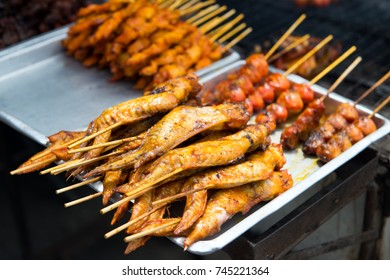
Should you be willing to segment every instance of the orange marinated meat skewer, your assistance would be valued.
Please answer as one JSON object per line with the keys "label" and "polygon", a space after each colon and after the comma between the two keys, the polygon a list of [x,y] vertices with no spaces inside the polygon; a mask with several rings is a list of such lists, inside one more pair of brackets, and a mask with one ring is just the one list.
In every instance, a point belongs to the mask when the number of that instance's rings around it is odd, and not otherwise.
{"label": "orange marinated meat skewer", "polygon": [[[329,89],[325,95],[320,98],[317,98],[310,102],[303,112],[299,115],[292,125],[289,126],[284,129],[281,135],[281,143],[285,149],[295,149],[300,141],[305,141],[308,139],[311,132],[313,130],[317,127],[321,118],[325,113],[325,106],[324,101],[327,97],[344,79],[357,65],[361,61],[361,57],[358,57],[340,76],[335,82]],[[354,110],[350,110],[352,109],[347,106],[343,105],[337,109],[340,111],[344,111],[342,114],[347,118],[355,119]]]}
{"label": "orange marinated meat skewer", "polygon": [[79,132],[61,131],[48,137],[50,145],[42,151],[36,154],[22,164],[15,170],[10,173],[13,174],[24,174],[32,172],[43,169],[50,164],[58,160],[67,160],[71,157],[66,153],[61,153],[62,148],[71,143],[82,138],[85,134],[85,132]]}
{"label": "orange marinated meat skewer", "polygon": [[249,152],[259,149],[266,149],[270,143],[270,139],[267,134],[266,128],[261,125],[249,125],[241,131],[214,141],[209,141],[197,143],[181,148],[177,148],[173,150],[169,151],[153,162],[150,165],[144,172],[145,176],[141,180],[134,184],[124,184],[116,190],[126,194],[126,198],[101,210],[101,214],[116,208],[121,204],[127,201],[137,197],[154,188],[161,182],[167,182],[177,178],[180,174],[197,170],[204,168],[230,164],[242,158]]}
{"label": "orange marinated meat skewer", "polygon": [[96,175],[109,170],[118,170],[132,167],[137,168],[149,161],[165,153],[195,135],[207,130],[239,129],[244,127],[247,123],[250,117],[249,113],[245,109],[242,104],[222,104],[218,106],[200,107],[180,106],[172,110],[147,132],[145,136],[142,144],[137,150],[118,156],[106,164],[101,165],[84,176],[86,177]]}
{"label": "orange marinated meat skewer", "polygon": [[310,133],[310,135],[304,143],[302,148],[304,153],[308,155],[317,155],[317,150],[322,144],[327,142],[335,134],[343,130],[351,123],[355,122],[359,117],[359,113],[355,107],[357,104],[371,93],[380,85],[390,77],[390,70],[372,86],[366,91],[352,104],[346,103],[342,103],[337,106],[336,111],[320,121],[320,125]]}
{"label": "orange marinated meat skewer", "polygon": [[[166,112],[176,107],[181,103],[185,102],[188,98],[198,93],[202,86],[198,82],[198,76],[191,74],[186,76],[168,81],[156,87],[151,94],[127,101],[107,109],[97,118],[92,122],[88,128],[88,136],[93,135],[101,131],[105,131],[96,137],[93,142],[93,145],[107,142],[110,138],[111,134],[111,130],[106,131],[105,130],[114,124],[118,126],[134,123],[143,120],[159,113]],[[98,148],[87,152],[87,153],[81,156],[85,159],[90,159],[99,156],[103,149],[104,148]],[[84,167],[80,166],[71,174],[74,176],[80,173]],[[82,155],[75,154],[75,159]]]}
{"label": "orange marinated meat skewer", "polygon": [[390,101],[390,95],[368,116],[361,116],[353,122],[348,124],[344,130],[338,132],[331,137],[328,141],[323,143],[317,148],[316,153],[320,160],[324,162],[328,162],[335,158],[343,152],[362,139],[368,135],[376,131],[377,127],[375,123],[371,118]]}
{"label": "orange marinated meat skewer", "polygon": [[256,181],[269,179],[274,171],[282,168],[286,161],[281,145],[276,144],[272,144],[269,148],[264,151],[257,151],[248,156],[244,162],[233,165],[218,168],[214,170],[202,172],[191,177],[186,181],[182,192],[192,191],[192,193],[187,195],[186,205],[180,223],[175,229],[174,233],[179,234],[188,229],[203,213],[207,200],[207,189],[219,189],[230,188],[239,186]]}
{"label": "orange marinated meat skewer", "polygon": [[269,179],[255,182],[234,188],[219,190],[214,194],[212,196],[207,203],[204,213],[195,224],[192,230],[185,240],[184,243],[184,248],[186,249],[197,241],[205,238],[219,232],[222,225],[233,216],[239,212],[245,214],[255,205],[262,201],[269,200],[281,194],[293,186],[293,181],[291,176],[287,171],[283,170],[274,172],[273,174]]}
{"label": "orange marinated meat skewer", "polygon": [[334,134],[328,141],[321,144],[316,150],[316,154],[320,160],[324,162],[328,162],[335,158],[343,152],[350,148],[354,144],[362,139],[366,136],[377,130],[376,125],[372,119],[365,116],[361,116],[354,122],[349,124],[342,130]]}

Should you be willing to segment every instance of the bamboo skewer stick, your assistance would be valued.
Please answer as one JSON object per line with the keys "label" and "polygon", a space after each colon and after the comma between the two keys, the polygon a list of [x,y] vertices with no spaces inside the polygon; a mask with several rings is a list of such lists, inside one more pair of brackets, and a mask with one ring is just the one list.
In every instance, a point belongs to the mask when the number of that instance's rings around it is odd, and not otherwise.
{"label": "bamboo skewer stick", "polygon": [[312,85],[319,81],[322,78],[332,70],[343,61],[350,55],[354,52],[356,51],[356,47],[354,46],[349,49],[343,54],[339,57],[333,62],[329,65],[323,70],[315,77],[309,82],[309,85]]}
{"label": "bamboo skewer stick", "polygon": [[215,32],[210,39],[213,43],[214,42],[220,37],[232,28],[237,23],[242,19],[245,17],[243,16],[245,15],[241,14],[234,19],[232,21],[221,27]]}
{"label": "bamboo skewer stick", "polygon": [[234,9],[228,12],[220,17],[214,18],[214,19],[199,27],[199,29],[202,33],[206,34],[207,33],[215,27],[230,17],[236,13],[236,10]]}
{"label": "bamboo skewer stick", "polygon": [[51,159],[47,159],[47,160],[34,163],[30,164],[30,165],[19,168],[16,169],[10,172],[11,175],[19,174],[20,173],[33,168],[39,166],[43,164],[45,164],[53,162],[53,160]]}
{"label": "bamboo skewer stick", "polygon": [[58,165],[51,168],[46,169],[41,171],[40,174],[42,175],[47,174],[55,170],[65,166],[71,164],[82,161],[82,159],[78,159],[74,160],[68,161]]}
{"label": "bamboo skewer stick", "polygon": [[286,38],[295,30],[306,17],[305,13],[304,15],[303,13],[293,24],[281,37],[268,52],[264,57],[266,61],[268,58],[272,56],[272,55]]}
{"label": "bamboo skewer stick", "polygon": [[33,163],[27,166],[20,167],[16,169],[11,171],[10,174],[13,175],[19,174],[27,170],[34,168],[43,164],[48,164],[54,161],[51,159],[46,159],[48,160]]}
{"label": "bamboo skewer stick", "polygon": [[233,40],[231,41],[226,45],[223,48],[224,51],[229,50],[231,48],[240,41],[244,38],[249,34],[251,33],[253,29],[250,27],[246,29],[245,28],[244,32],[243,32],[239,35]]}
{"label": "bamboo skewer stick", "polygon": [[172,221],[163,225],[147,230],[128,236],[123,240],[128,243],[129,242],[136,239],[146,236],[163,229],[171,226],[180,222],[180,218],[177,218]]}
{"label": "bamboo skewer stick", "polygon": [[[203,23],[217,15],[221,13],[227,9],[227,6],[222,6],[217,9],[209,13],[197,20],[192,22],[193,27],[194,26],[198,26]],[[211,7],[213,7],[212,5]]]}
{"label": "bamboo skewer stick", "polygon": [[201,0],[191,0],[189,1],[185,4],[178,8],[178,10],[184,10],[194,5],[195,4],[196,4]]}
{"label": "bamboo skewer stick", "polygon": [[294,71],[300,66],[309,58],[315,54],[317,52],[325,45],[330,41],[334,38],[333,37],[332,35],[329,35],[318,44],[310,51],[307,53],[286,70],[283,74],[286,76],[290,74]]}
{"label": "bamboo skewer stick", "polygon": [[360,63],[362,59],[361,57],[357,57],[353,62],[338,78],[329,88],[324,96],[322,96],[320,100],[323,101],[330,93],[334,91],[337,87],[354,68]]}
{"label": "bamboo skewer stick", "polygon": [[72,190],[85,185],[99,181],[102,178],[100,177],[96,177],[94,178],[80,182],[81,183],[74,184],[60,189],[56,190],[56,194],[59,194],[67,191]]}
{"label": "bamboo skewer stick", "polygon": [[374,90],[384,82],[390,77],[390,71],[389,71],[380,79],[372,86],[357,99],[353,104],[353,106],[355,106],[362,100],[367,96]]}
{"label": "bamboo skewer stick", "polygon": [[220,44],[222,44],[228,40],[236,34],[242,30],[247,26],[246,23],[242,23],[234,29],[216,41]]}
{"label": "bamboo skewer stick", "polygon": [[388,96],[385,100],[380,103],[368,117],[369,118],[371,118],[377,113],[385,106],[389,103],[390,99],[390,96]]}
{"label": "bamboo skewer stick", "polygon": [[101,196],[102,194],[102,192],[97,192],[99,193],[92,194],[82,198],[78,199],[75,200],[64,204],[65,208],[66,208],[82,203],[93,199]]}
{"label": "bamboo skewer stick", "polygon": [[[82,137],[78,137],[57,147],[54,149],[59,149],[67,147],[71,144],[72,144],[84,138],[84,136],[80,136]],[[31,160],[35,160],[40,158],[46,155],[51,153],[52,151],[50,150],[48,151],[42,152],[41,154],[33,156],[32,158],[31,156]]]}
{"label": "bamboo skewer stick", "polygon": [[124,230],[135,223],[150,215],[160,209],[166,206],[168,204],[165,204],[157,207],[155,207],[146,213],[145,213],[130,221],[112,230],[104,235],[105,239],[107,239],[111,237]]}
{"label": "bamboo skewer stick", "polygon": [[215,0],[210,0],[208,1],[202,2],[190,7],[187,9],[181,9],[180,11],[180,15],[183,16],[184,16],[191,13],[201,9],[204,7],[211,5],[215,3]]}
{"label": "bamboo skewer stick", "polygon": [[180,171],[184,171],[180,168],[176,170],[161,177],[160,177],[158,182],[153,182],[142,186],[142,188],[136,189],[130,192],[126,193],[124,197],[120,200],[100,210],[101,215],[102,214],[106,214],[106,213],[115,209],[124,203],[125,203],[135,198],[152,189],[155,188],[155,184],[159,182],[161,182],[170,177],[176,174],[182,172]]}
{"label": "bamboo skewer stick", "polygon": [[115,209],[124,203],[128,202],[129,201],[133,199],[130,197],[123,197],[122,199],[100,210],[101,215],[102,214],[105,214]]}
{"label": "bamboo skewer stick", "polygon": [[175,2],[168,7],[168,9],[173,10],[177,8],[178,6],[182,5],[183,2],[186,2],[186,0],[176,0]]}
{"label": "bamboo skewer stick", "polygon": [[156,207],[161,204],[166,205],[169,203],[174,201],[180,198],[182,198],[190,194],[200,191],[210,189],[209,185],[204,187],[190,190],[185,192],[179,193],[175,195],[158,200],[152,202],[152,206],[155,207]]}
{"label": "bamboo skewer stick", "polygon": [[310,39],[310,35],[308,34],[306,34],[293,42],[284,49],[278,53],[277,53],[268,59],[269,64],[270,63],[272,62],[286,53]]}
{"label": "bamboo skewer stick", "polygon": [[142,133],[139,135],[135,136],[121,139],[103,143],[98,144],[80,148],[68,150],[69,155],[70,154],[87,151],[92,150],[98,148],[110,146],[117,146],[120,144],[127,142],[131,142],[138,139],[143,138],[146,133]]}
{"label": "bamboo skewer stick", "polygon": [[73,164],[65,165],[65,166],[51,171],[50,173],[54,175],[57,175],[65,171],[76,168],[76,167],[81,166],[87,164],[93,163],[112,156],[122,153],[122,151],[118,151],[108,154],[94,158],[93,158],[86,160],[82,160]]}
{"label": "bamboo skewer stick", "polygon": [[219,8],[220,8],[220,5],[218,4],[211,6],[205,9],[194,15],[186,20],[188,23],[192,23],[204,16],[210,13]]}
{"label": "bamboo skewer stick", "polygon": [[99,131],[88,136],[84,137],[80,140],[68,146],[69,148],[73,148],[81,144],[94,138],[99,135],[104,133],[108,131],[118,127],[122,125],[124,123],[122,122],[118,122]]}
{"label": "bamboo skewer stick", "polygon": [[165,1],[161,3],[160,4],[159,6],[163,8],[168,8],[171,4],[175,2],[175,0],[169,0]]}

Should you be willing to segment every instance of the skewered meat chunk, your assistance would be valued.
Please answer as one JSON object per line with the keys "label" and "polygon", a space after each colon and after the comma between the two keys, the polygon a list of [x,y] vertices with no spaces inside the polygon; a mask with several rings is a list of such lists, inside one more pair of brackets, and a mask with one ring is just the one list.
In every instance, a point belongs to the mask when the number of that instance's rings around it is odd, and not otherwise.
{"label": "skewered meat chunk", "polygon": [[50,145],[47,148],[33,156],[25,162],[18,167],[18,169],[22,168],[25,170],[17,174],[25,174],[39,170],[44,168],[57,160],[69,160],[70,156],[66,152],[64,153],[61,147],[73,140],[83,137],[85,134],[85,132],[79,132],[61,131],[48,137]]}
{"label": "skewered meat chunk", "polygon": [[366,136],[372,133],[377,130],[375,122],[371,118],[364,116],[360,116],[356,122],[357,129],[358,127],[364,135],[365,136]]}
{"label": "skewered meat chunk", "polygon": [[359,116],[358,112],[353,104],[347,103],[341,103],[343,104],[338,105],[336,109],[336,113],[339,113],[348,123],[352,123],[353,122],[359,118]]}
{"label": "skewered meat chunk", "polygon": [[276,101],[277,104],[284,106],[287,110],[289,114],[296,114],[302,111],[302,110],[304,106],[302,99],[298,93],[294,91],[284,91],[284,92],[280,94]]}
{"label": "skewered meat chunk", "polygon": [[147,132],[141,145],[138,149],[119,156],[106,164],[100,166],[84,176],[92,176],[110,170],[114,170],[127,169],[131,167],[137,168],[149,161],[176,147],[193,136],[207,130],[239,129],[244,127],[248,121],[250,116],[242,104],[222,104],[217,106],[201,107],[180,106],[172,110]]}
{"label": "skewered meat chunk", "polygon": [[316,99],[310,103],[306,109],[302,112],[292,125],[284,129],[281,135],[281,143],[285,149],[295,149],[300,141],[305,141],[309,138],[311,131],[317,127],[321,118],[325,112],[325,106],[322,100]]}
{"label": "skewered meat chunk", "polygon": [[280,73],[274,73],[266,77],[265,82],[265,83],[269,84],[269,86],[273,88],[275,93],[277,96],[281,93],[290,89],[291,85],[290,81],[282,74]]}
{"label": "skewered meat chunk", "polygon": [[[138,122],[159,113],[165,112],[174,108],[199,92],[202,86],[198,83],[198,77],[192,73],[184,77],[171,80],[160,85],[150,92],[153,94],[151,94],[127,101],[107,109],[89,125],[87,135],[93,134],[110,126],[115,123],[119,123],[124,125]],[[94,139],[93,144],[94,145],[107,142],[109,139],[112,131],[110,130],[99,135]],[[103,149],[104,148],[98,148],[87,152],[82,157],[88,159],[99,156]],[[75,170],[72,174],[74,176],[78,174],[83,170],[83,165]],[[77,153],[75,157],[80,157]]]}
{"label": "skewered meat chunk", "polygon": [[188,179],[183,187],[183,191],[200,190],[187,195],[186,206],[181,221],[173,233],[179,234],[190,227],[202,214],[207,200],[207,189],[222,189],[240,186],[251,182],[268,179],[273,174],[274,170],[280,170],[286,162],[281,145],[273,144],[267,150],[254,152],[243,163],[219,168],[215,170],[203,172],[195,175]]}
{"label": "skewered meat chunk", "polygon": [[293,183],[291,175],[287,171],[283,170],[278,172],[274,172],[272,176],[267,180],[250,183],[246,185],[229,189],[219,190],[213,195],[207,203],[204,213],[200,219],[196,222],[193,229],[184,242],[184,248],[186,249],[195,242],[217,233],[225,222],[237,213],[240,212],[244,214],[250,210],[255,205],[262,201],[268,200],[281,194],[292,187]]}
{"label": "skewered meat chunk", "polygon": [[264,149],[269,146],[270,140],[268,136],[266,127],[262,125],[250,125],[236,133],[214,141],[209,141],[198,143],[185,147],[172,150],[168,152],[153,162],[145,172],[144,178],[131,186],[127,184],[121,186],[116,190],[128,194],[135,193],[140,195],[151,187],[155,186],[159,183],[170,178],[174,175],[189,170],[194,170],[202,168],[231,164],[244,157],[246,153],[259,149]]}

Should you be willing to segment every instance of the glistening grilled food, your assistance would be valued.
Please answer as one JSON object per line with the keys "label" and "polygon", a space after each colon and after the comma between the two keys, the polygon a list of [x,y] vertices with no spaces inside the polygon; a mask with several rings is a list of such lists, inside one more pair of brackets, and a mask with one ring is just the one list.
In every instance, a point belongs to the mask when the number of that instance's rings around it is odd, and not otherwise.
{"label": "glistening grilled food", "polygon": [[187,248],[197,241],[205,238],[219,232],[222,225],[235,214],[239,212],[244,214],[249,211],[252,207],[260,202],[274,198],[292,187],[293,183],[291,175],[286,170],[276,172],[267,180],[250,183],[246,185],[230,189],[218,190],[210,199],[207,203],[204,213],[195,224],[194,227],[184,242],[185,249]]}
{"label": "glistening grilled food", "polygon": [[106,164],[98,167],[88,173],[85,177],[92,176],[110,170],[115,170],[124,169],[132,167],[137,168],[163,154],[197,134],[207,131],[230,129],[240,129],[246,125],[250,116],[242,104],[223,104],[218,106],[201,107],[181,106],[173,109],[147,132],[143,142],[139,148],[135,150],[119,156]]}

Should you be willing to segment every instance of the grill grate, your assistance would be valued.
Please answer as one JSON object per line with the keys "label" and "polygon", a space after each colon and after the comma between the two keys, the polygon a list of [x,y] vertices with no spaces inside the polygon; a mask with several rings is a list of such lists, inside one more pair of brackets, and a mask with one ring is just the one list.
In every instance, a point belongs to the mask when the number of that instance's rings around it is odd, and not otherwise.
{"label": "grill grate", "polygon": [[[353,71],[342,85],[338,88],[337,92],[352,100],[368,88],[390,69],[390,20],[390,2],[386,0],[367,1],[363,0],[341,0],[325,8],[318,8],[314,7],[302,8],[295,6],[292,0],[281,0],[277,1],[271,0],[246,0],[245,4],[239,1],[228,0],[223,2],[240,12],[244,12],[247,23],[255,29],[248,37],[241,42],[240,46],[246,54],[253,50],[254,44],[262,45],[266,41],[271,41],[278,37],[304,12],[308,17],[298,28],[295,34],[300,35],[308,33],[315,37],[324,37],[332,33],[335,39],[341,42],[344,50],[355,44],[358,49],[356,53],[318,83],[326,87],[330,85],[354,58],[358,55],[362,56],[363,62]],[[361,103],[372,109],[388,96],[390,91],[390,83],[389,80]],[[386,117],[390,118],[390,107],[389,105],[380,112]]]}

